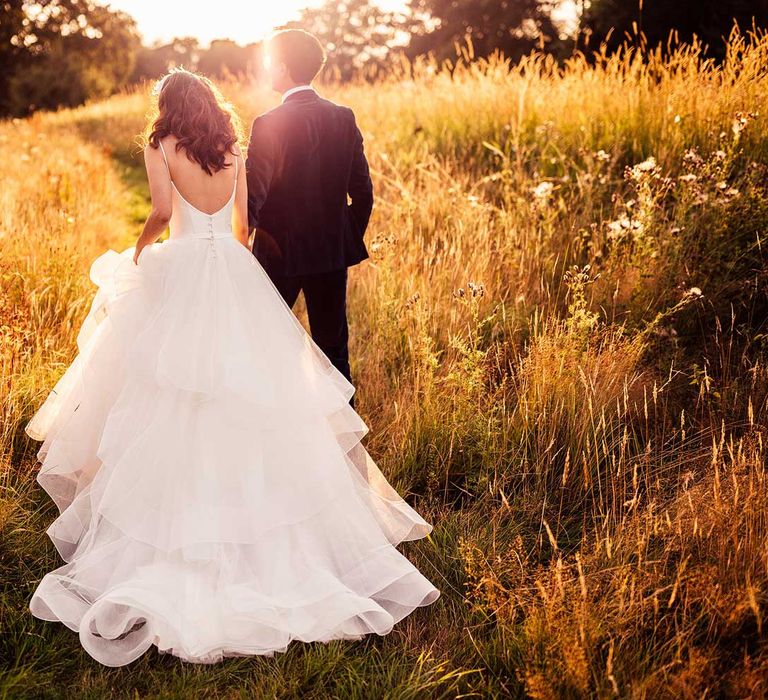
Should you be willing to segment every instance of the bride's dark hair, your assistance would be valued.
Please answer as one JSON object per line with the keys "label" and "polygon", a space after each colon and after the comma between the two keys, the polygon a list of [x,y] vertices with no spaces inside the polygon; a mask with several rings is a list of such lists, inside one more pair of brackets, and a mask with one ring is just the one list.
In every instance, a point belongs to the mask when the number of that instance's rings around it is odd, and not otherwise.
{"label": "bride's dark hair", "polygon": [[225,162],[226,153],[236,154],[231,148],[241,139],[241,123],[234,110],[209,79],[182,68],[174,68],[156,83],[152,93],[155,98],[147,122],[145,141],[155,149],[159,147],[160,140],[170,134],[177,138],[176,151],[184,149],[189,159],[197,163],[210,175],[232,165]]}

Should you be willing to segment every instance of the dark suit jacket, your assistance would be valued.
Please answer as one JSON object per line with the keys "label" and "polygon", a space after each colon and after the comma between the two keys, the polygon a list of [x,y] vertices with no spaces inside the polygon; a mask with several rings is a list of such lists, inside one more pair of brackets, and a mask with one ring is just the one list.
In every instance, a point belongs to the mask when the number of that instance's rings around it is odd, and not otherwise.
{"label": "dark suit jacket", "polygon": [[314,91],[304,90],[289,95],[284,103],[255,119],[252,126],[246,165],[247,172],[249,228],[256,229],[252,250],[269,275],[296,275],[339,270],[358,263],[369,256],[363,239],[373,205],[372,183],[363,147],[363,139],[351,109],[322,98]]}

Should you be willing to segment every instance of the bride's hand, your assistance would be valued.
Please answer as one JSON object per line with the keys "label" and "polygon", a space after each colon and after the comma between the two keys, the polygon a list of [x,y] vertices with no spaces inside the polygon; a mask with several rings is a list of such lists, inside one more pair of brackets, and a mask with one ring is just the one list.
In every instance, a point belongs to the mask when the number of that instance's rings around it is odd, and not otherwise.
{"label": "bride's hand", "polygon": [[133,261],[135,265],[138,265],[138,260],[141,253],[143,249],[143,245],[141,248],[137,245],[135,249],[135,252],[133,257]]}

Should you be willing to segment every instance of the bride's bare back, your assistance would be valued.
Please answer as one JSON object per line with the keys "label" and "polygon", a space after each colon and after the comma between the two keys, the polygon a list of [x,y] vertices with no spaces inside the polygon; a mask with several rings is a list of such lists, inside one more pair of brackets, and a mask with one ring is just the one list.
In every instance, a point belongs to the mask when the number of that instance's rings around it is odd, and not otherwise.
{"label": "bride's bare back", "polygon": [[170,135],[160,140],[156,149],[149,143],[144,151],[152,208],[135,248],[134,262],[138,262],[141,251],[146,245],[156,241],[169,224],[173,227],[172,217],[174,213],[174,193],[198,214],[209,218],[217,213],[221,218],[223,211],[231,202],[231,230],[229,220],[226,227],[242,245],[248,246],[247,185],[244,161],[239,147],[235,144],[233,149],[237,154],[227,154],[225,161],[231,165],[210,175],[197,163],[188,158],[185,149],[176,150],[177,137]]}
{"label": "bride's bare back", "polygon": [[238,156],[228,155],[225,160],[227,167],[211,175],[205,172],[199,164],[188,158],[184,149],[176,150],[177,139],[173,136],[168,136],[160,141],[166,156],[171,179],[180,195],[193,207],[206,214],[214,214],[227,204],[232,194],[236,171],[239,178],[242,167],[242,159],[239,168],[235,169],[235,158],[241,158],[239,150],[235,146]]}

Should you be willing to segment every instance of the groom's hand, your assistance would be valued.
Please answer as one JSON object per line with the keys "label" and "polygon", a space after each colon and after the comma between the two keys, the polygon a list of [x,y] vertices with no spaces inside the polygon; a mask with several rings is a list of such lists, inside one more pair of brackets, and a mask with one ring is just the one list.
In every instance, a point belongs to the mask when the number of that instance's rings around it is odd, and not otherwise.
{"label": "groom's hand", "polygon": [[261,256],[273,259],[281,259],[282,253],[273,236],[264,229],[256,226],[253,230],[252,249],[255,253],[258,251]]}
{"label": "groom's hand", "polygon": [[356,124],[354,116],[350,109],[355,138],[353,156],[353,160],[348,183],[348,192],[351,202],[348,206],[359,235],[363,237],[369,222],[373,206],[373,191],[368,162],[364,150],[362,134]]}

